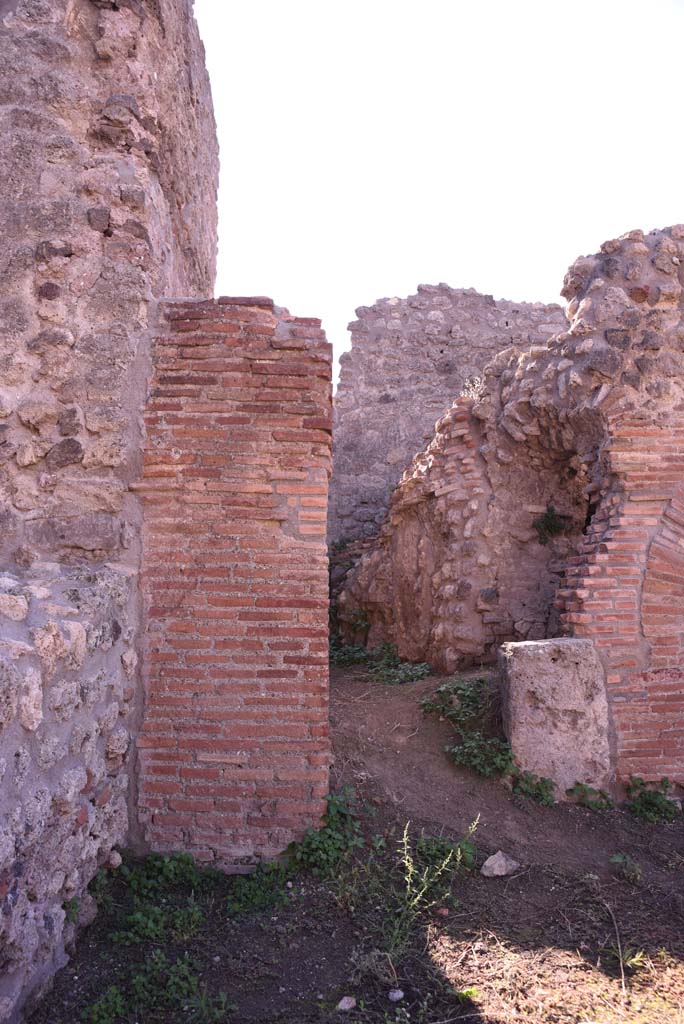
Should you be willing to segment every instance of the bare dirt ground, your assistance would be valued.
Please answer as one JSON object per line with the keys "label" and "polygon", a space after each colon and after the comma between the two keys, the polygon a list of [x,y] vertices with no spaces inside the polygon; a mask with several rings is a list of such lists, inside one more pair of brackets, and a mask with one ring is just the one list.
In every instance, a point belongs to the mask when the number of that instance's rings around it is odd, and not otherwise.
{"label": "bare dirt ground", "polygon": [[[650,825],[621,810],[597,812],[574,806],[544,807],[508,791],[502,784],[454,768],[442,750],[451,737],[448,724],[423,716],[417,700],[434,691],[439,679],[388,687],[362,670],[334,670],[331,707],[337,787],[353,786],[359,798],[360,825],[350,833],[354,842],[341,859],[317,874],[298,868],[258,880],[238,898],[234,879],[210,877],[160,885],[142,903],[122,876],[105,882],[98,919],[82,934],[71,961],[30,1018],[31,1024],[174,1024],[178,1022],[249,1024],[453,1024],[684,1024],[684,816],[671,825]],[[442,857],[479,817],[474,862],[441,870]],[[511,877],[486,879],[477,870],[486,856],[502,848],[521,864]],[[629,878],[609,862],[619,852],[636,865]],[[336,1008],[345,995],[356,1002],[347,1013]],[[400,853],[405,823],[410,822],[408,847]],[[118,994],[107,1002],[101,997],[114,986]],[[325,844],[343,836],[333,828]],[[149,966],[166,957],[155,976]]]}
{"label": "bare dirt ground", "polygon": [[671,869],[672,856],[684,855],[684,832],[644,824],[621,811],[597,813],[575,805],[559,803],[551,809],[510,793],[503,784],[454,767],[445,755],[443,747],[454,739],[450,726],[422,713],[418,701],[432,693],[442,680],[432,677],[404,686],[384,686],[364,672],[334,669],[331,691],[331,721],[338,779],[386,805],[400,819],[461,835],[478,816],[477,841],[483,852],[506,851],[522,864],[609,876],[608,859],[617,852],[627,852],[640,863],[647,884],[653,882],[684,892],[684,861],[677,872]]}

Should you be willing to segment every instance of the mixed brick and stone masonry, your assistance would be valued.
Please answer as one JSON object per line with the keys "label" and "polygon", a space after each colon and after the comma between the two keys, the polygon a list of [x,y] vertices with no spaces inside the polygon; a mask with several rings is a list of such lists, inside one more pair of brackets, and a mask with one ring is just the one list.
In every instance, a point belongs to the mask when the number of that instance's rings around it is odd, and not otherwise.
{"label": "mixed brick and stone masonry", "polygon": [[[327,788],[327,569],[325,539],[331,428],[330,350],[317,320],[297,318],[263,298],[214,299],[218,155],[208,78],[190,0],[0,0],[0,560],[0,1021],[13,1020],[62,963],[77,924],[66,920],[65,903],[77,899],[80,925],[95,913],[86,886],[100,866],[117,863],[122,843],[141,851],[182,849],[228,870],[245,870],[277,853],[320,819]],[[585,761],[615,781],[632,772],[684,781],[684,489],[684,226],[644,235],[633,231],[572,266],[565,283],[569,324],[559,307],[506,303],[439,285],[359,312],[352,353],[344,359],[338,402],[331,538],[369,544],[340,597],[342,626],[355,640],[396,642],[401,654],[447,669],[492,656],[503,641],[508,678],[527,686],[537,664],[562,675],[544,695],[549,719],[570,693],[566,717],[605,732],[599,759],[585,741]],[[426,449],[433,421],[450,405]]]}
{"label": "mixed brick and stone masonry", "polygon": [[458,289],[442,285],[419,285],[417,293],[405,299],[389,298],[356,310],[358,319],[350,324],[352,348],[341,356],[339,382],[334,401],[334,450],[329,513],[329,542],[339,548],[375,535],[386,515],[392,491],[413,456],[422,451],[434,432],[434,425],[464,390],[477,391],[485,364],[503,349],[515,345],[521,348],[545,342],[548,337],[568,326],[562,306],[498,300],[470,289]]}
{"label": "mixed brick and stone masonry", "polygon": [[494,657],[498,646],[506,641],[509,660],[523,643],[564,636],[591,639],[599,656],[600,685],[607,696],[610,763],[599,757],[596,777],[577,780],[614,787],[633,773],[653,781],[665,775],[684,785],[684,616],[682,575],[684,552],[684,225],[645,234],[637,230],[605,243],[597,255],[576,260],[566,276],[562,295],[568,300],[569,327],[540,345],[503,351],[485,368],[483,392],[475,399],[460,397],[438,424],[433,441],[412,461],[391,499],[389,515],[378,538],[349,575],[340,598],[339,613],[346,636],[369,643],[393,641],[405,658],[428,661],[447,671]]}
{"label": "mixed brick and stone masonry", "polygon": [[[116,845],[164,849],[182,847],[238,870],[276,852],[318,819],[327,780],[325,522],[330,430],[330,358],[318,324],[293,318],[262,300],[214,305],[218,152],[208,77],[190,0],[0,0],[0,284],[0,971],[0,1021],[18,1019],[22,1004],[61,966],[77,925],[66,920],[65,903],[77,899],[81,924],[95,912],[85,887],[100,867],[118,859]],[[160,302],[176,296],[184,303],[160,311]]]}

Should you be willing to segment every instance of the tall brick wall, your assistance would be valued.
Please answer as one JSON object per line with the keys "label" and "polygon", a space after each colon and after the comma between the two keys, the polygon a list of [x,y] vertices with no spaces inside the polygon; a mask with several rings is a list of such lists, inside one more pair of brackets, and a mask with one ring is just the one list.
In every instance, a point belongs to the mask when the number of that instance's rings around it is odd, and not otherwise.
{"label": "tall brick wall", "polygon": [[223,299],[213,302],[167,304],[153,355],[153,378],[145,418],[147,435],[142,493],[144,513],[143,587],[146,619],[144,722],[139,740],[140,762],[139,804],[146,837],[155,850],[182,848],[234,871],[273,856],[320,819],[327,790],[328,754],[327,569],[325,538],[331,439],[331,350],[317,320],[294,318],[267,299]]}

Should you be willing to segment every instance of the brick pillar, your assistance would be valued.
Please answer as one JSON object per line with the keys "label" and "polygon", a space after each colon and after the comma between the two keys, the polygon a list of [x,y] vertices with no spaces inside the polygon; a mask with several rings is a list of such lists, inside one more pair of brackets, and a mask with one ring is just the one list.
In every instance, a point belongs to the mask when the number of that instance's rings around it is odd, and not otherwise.
{"label": "brick pillar", "polygon": [[582,550],[566,569],[565,589],[560,591],[565,629],[575,636],[593,639],[606,670],[607,691],[614,729],[616,775],[622,782],[634,773],[653,781],[665,775],[684,785],[684,565],[684,423],[676,416],[665,422],[656,422],[647,413],[627,415],[619,411],[609,419],[610,431],[603,455],[613,479],[611,491],[603,496]]}
{"label": "brick pillar", "polygon": [[294,318],[265,298],[224,298],[217,301],[167,304],[154,350],[152,381],[145,417],[147,436],[141,492],[144,512],[143,587],[146,623],[144,666],[146,705],[140,740],[139,806],[146,839],[155,850],[183,849],[229,870],[241,870],[275,855],[320,819],[327,790],[329,756],[327,631],[328,589],[325,531],[331,440],[331,350],[318,320]]}

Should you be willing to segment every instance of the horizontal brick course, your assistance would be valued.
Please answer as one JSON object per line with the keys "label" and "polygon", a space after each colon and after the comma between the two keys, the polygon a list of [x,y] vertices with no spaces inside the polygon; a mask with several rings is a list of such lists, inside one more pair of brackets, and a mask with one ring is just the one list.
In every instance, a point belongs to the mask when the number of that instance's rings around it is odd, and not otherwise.
{"label": "horizontal brick course", "polygon": [[321,818],[329,758],[327,711],[327,566],[325,530],[330,453],[331,351],[318,322],[274,312],[272,301],[258,297],[167,304],[153,355],[153,376],[145,419],[147,437],[142,480],[137,486],[144,508],[143,583],[147,624],[145,657],[146,711],[139,742],[141,818],[148,841],[154,849],[182,848],[230,870],[241,870],[274,855]]}

